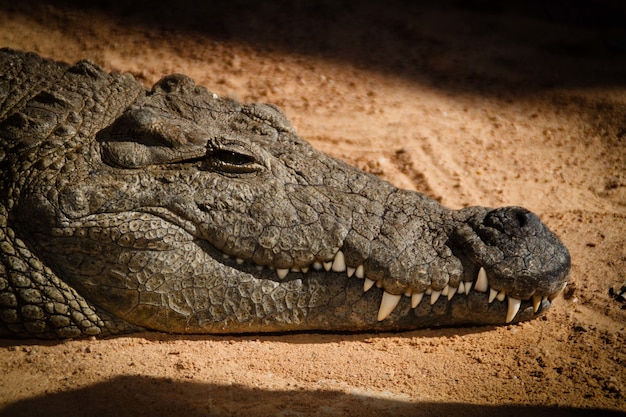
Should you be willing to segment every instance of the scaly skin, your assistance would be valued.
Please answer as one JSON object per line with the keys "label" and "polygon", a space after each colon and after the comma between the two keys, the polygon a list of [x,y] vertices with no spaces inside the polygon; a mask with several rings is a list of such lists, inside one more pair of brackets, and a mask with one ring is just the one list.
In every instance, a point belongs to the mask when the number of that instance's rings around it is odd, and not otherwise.
{"label": "scaly skin", "polygon": [[422,194],[402,190],[315,150],[298,136],[282,112],[273,105],[239,103],[218,97],[182,75],[167,76],[148,91],[129,75],[108,74],[89,61],[70,66],[15,51],[0,51],[0,164],[4,181],[0,190],[0,335],[19,337],[70,337],[127,332],[144,328],[176,333],[279,332],[297,330],[346,331],[395,330],[444,325],[499,324],[530,319],[545,310],[566,282],[571,260],[566,249],[535,215],[519,207],[495,209],[473,207],[457,211],[447,209]]}

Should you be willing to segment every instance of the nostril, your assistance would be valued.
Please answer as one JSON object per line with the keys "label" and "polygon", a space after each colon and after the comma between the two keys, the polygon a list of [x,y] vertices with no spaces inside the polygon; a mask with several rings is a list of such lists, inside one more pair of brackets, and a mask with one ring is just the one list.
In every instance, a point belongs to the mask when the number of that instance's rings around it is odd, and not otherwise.
{"label": "nostril", "polygon": [[517,235],[522,229],[526,230],[534,225],[534,215],[528,210],[518,207],[503,207],[491,211],[485,218],[484,224],[487,226],[509,235]]}
{"label": "nostril", "polygon": [[520,228],[526,226],[528,222],[527,212],[524,212],[518,211],[515,213],[515,217],[518,223]]}

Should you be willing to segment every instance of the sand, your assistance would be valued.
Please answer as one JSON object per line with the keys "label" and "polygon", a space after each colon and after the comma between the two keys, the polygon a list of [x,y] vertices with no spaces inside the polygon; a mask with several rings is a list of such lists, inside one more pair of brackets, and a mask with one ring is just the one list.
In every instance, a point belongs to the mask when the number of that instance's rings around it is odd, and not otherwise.
{"label": "sand", "polygon": [[620,2],[508,2],[506,7],[478,1],[476,10],[463,7],[464,2],[446,1],[430,6],[414,2],[276,1],[197,2],[180,0],[174,4],[162,1],[80,6],[80,2],[0,2],[0,45],[30,51],[70,63],[87,57],[110,71],[129,72],[148,86],[170,72],[183,72],[216,93],[243,101],[274,102],[282,107],[301,135],[319,149],[388,180],[400,187],[424,192],[448,207],[522,205],[537,213],[562,239],[573,255],[570,284],[544,318],[517,325],[371,334],[308,334],[240,336],[183,336],[149,333],[111,338],[51,342],[0,340],[0,416],[205,416],[286,416],[511,415],[626,415],[626,309],[608,293],[626,279],[626,34],[622,26],[626,9]]}

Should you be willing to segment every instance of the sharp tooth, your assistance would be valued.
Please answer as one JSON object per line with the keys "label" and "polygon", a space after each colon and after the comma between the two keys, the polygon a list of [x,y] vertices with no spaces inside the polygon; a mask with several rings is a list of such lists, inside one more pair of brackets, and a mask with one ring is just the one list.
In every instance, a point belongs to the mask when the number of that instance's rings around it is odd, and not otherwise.
{"label": "sharp tooth", "polygon": [[338,251],[333,261],[332,266],[332,270],[335,272],[342,272],[346,271],[345,257],[342,251]]}
{"label": "sharp tooth", "polygon": [[423,298],[424,294],[423,292],[421,293],[414,293],[411,297],[411,306],[412,308],[416,308],[419,305]]}
{"label": "sharp tooth", "polygon": [[404,293],[405,296],[410,297],[412,296],[412,290],[409,288],[407,288]]}
{"label": "sharp tooth", "polygon": [[465,289],[465,293],[469,295],[470,292],[472,287],[472,283],[471,281],[467,281],[465,282],[464,283]]}
{"label": "sharp tooth", "polygon": [[327,272],[331,270],[333,262],[334,261],[326,261],[324,262],[323,263],[323,267]]}
{"label": "sharp tooth", "polygon": [[520,308],[521,302],[521,300],[513,298],[509,296],[508,299],[508,307],[506,319],[506,323],[510,322],[514,319]]}
{"label": "sharp tooth", "polygon": [[446,297],[448,296],[449,288],[449,284],[446,284],[446,285],[441,292],[441,296],[442,295]]}
{"label": "sharp tooth", "polygon": [[355,274],[357,278],[362,279],[364,278],[364,268],[363,263],[356,268]]}
{"label": "sharp tooth", "polygon": [[356,268],[353,268],[348,266],[347,269],[347,274],[348,278],[352,277],[354,274],[356,270]]}
{"label": "sharp tooth", "polygon": [[307,273],[309,271],[309,267],[303,267],[302,269],[301,267],[301,272],[303,273]]}
{"label": "sharp tooth", "polygon": [[432,293],[432,288],[429,286],[425,291],[425,295],[431,295]]}
{"label": "sharp tooth", "polygon": [[454,287],[450,287],[448,293],[448,300],[451,300],[454,296],[456,293],[458,289]]}
{"label": "sharp tooth", "polygon": [[276,271],[278,278],[282,280],[283,279],[288,275],[289,269],[285,269],[277,268]]}
{"label": "sharp tooth", "polygon": [[500,291],[496,297],[497,300],[501,302],[506,298],[506,294],[504,290],[502,291]]}
{"label": "sharp tooth", "polygon": [[240,258],[236,258],[236,263],[240,265],[244,263],[244,260]]}
{"label": "sharp tooth", "polygon": [[488,302],[491,303],[492,303],[494,299],[495,299],[498,294],[498,291],[492,288],[491,287],[489,295],[489,299]]}
{"label": "sharp tooth", "polygon": [[533,295],[533,308],[535,313],[538,312],[540,305],[541,307],[542,297],[539,295]]}
{"label": "sharp tooth", "polygon": [[476,291],[482,292],[486,292],[488,288],[488,282],[486,273],[485,268],[481,267],[478,273],[476,282],[475,287],[474,287]]}
{"label": "sharp tooth", "polygon": [[378,314],[378,321],[381,321],[387,318],[393,311],[397,306],[401,298],[401,295],[397,295],[388,293],[389,292],[384,291],[382,298],[381,303]]}
{"label": "sharp tooth", "polygon": [[458,294],[464,294],[465,292],[465,286],[463,281],[462,280],[459,284],[458,290]]}
{"label": "sharp tooth", "polygon": [[368,279],[370,278],[365,278],[364,284],[363,287],[364,292],[366,292],[370,289],[372,288],[372,287],[375,283],[375,281]]}
{"label": "sharp tooth", "polygon": [[316,261],[312,264],[313,269],[318,271],[322,269],[323,267],[323,266],[320,262]]}
{"label": "sharp tooth", "polygon": [[438,291],[433,289],[430,298],[430,304],[433,305],[434,305],[439,298],[441,294],[441,291]]}

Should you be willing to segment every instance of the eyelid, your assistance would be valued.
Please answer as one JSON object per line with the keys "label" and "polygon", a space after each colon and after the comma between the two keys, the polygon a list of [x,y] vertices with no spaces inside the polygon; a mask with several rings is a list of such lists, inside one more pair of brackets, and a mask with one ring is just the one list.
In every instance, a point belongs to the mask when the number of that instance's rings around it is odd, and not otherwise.
{"label": "eyelid", "polygon": [[130,169],[135,169],[152,165],[161,165],[184,162],[204,157],[206,151],[207,135],[205,131],[190,121],[175,117],[151,108],[133,108],[128,110],[108,127],[98,133],[98,141],[101,145],[101,153],[103,161],[112,166]]}
{"label": "eyelid", "polygon": [[189,147],[181,149],[176,149],[164,146],[152,145],[147,145],[130,139],[126,141],[119,141],[103,142],[101,145],[103,161],[110,165],[128,169],[136,169],[152,165],[161,165],[184,162],[204,157],[205,153],[204,147]]}

